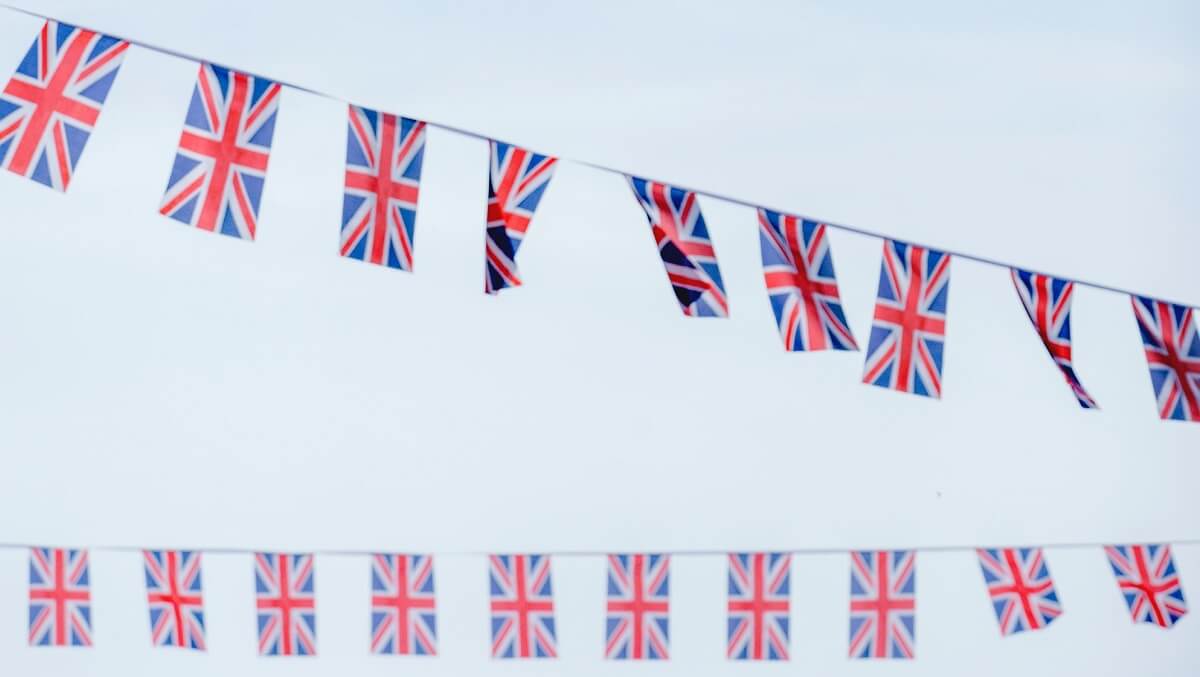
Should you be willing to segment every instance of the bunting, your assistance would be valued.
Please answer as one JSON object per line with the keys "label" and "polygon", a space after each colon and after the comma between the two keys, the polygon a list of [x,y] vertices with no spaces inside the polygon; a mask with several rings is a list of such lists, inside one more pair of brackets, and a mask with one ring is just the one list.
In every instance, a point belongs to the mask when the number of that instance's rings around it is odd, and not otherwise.
{"label": "bunting", "polygon": [[992,602],[1002,636],[1043,629],[1056,619],[1063,611],[1041,548],[1003,549],[979,549],[977,552],[987,590]]}
{"label": "bunting", "polygon": [[1191,308],[1134,295],[1131,300],[1143,342],[1151,380],[1156,395],[1159,417],[1164,420],[1200,421],[1200,340]]}
{"label": "bunting", "polygon": [[494,295],[504,288],[519,286],[522,282],[516,261],[517,252],[556,167],[556,159],[491,139],[488,146],[490,151],[487,215],[485,238],[485,293]]}
{"label": "bunting", "polygon": [[30,646],[67,646],[90,647],[92,643],[91,598],[88,551],[79,549],[30,548],[29,587],[28,641]]}
{"label": "bunting", "polygon": [[508,659],[517,658],[557,658],[557,641],[555,628],[550,559],[547,555],[492,555],[489,560],[491,613],[492,657]]}
{"label": "bunting", "polygon": [[1121,592],[1134,622],[1154,624],[1162,628],[1171,628],[1188,612],[1179,576],[1177,572],[1169,545],[1159,544],[1144,545],[1117,545],[1105,547],[1105,551]]}
{"label": "bunting", "polygon": [[436,612],[433,565],[433,557],[429,555],[375,554],[371,559],[372,584],[371,611],[371,653],[381,655],[394,654],[432,656],[436,655]]}
{"label": "bunting", "polygon": [[891,551],[855,551],[851,555],[850,618],[850,658],[873,658],[912,659],[915,654],[915,552],[911,550]]}
{"label": "bunting", "polygon": [[621,554],[608,556],[608,582],[605,657],[609,659],[622,660],[668,660],[669,635],[669,556],[664,554]]}
{"label": "bunting", "polygon": [[776,661],[789,659],[789,627],[791,554],[783,553],[742,553],[729,555],[728,589],[727,657],[736,660],[761,660]]}
{"label": "bunting", "polygon": [[286,554],[256,553],[254,562],[259,655],[268,656],[312,656],[316,654],[315,585],[312,554]]}
{"label": "bunting", "polygon": [[148,550],[143,552],[148,602],[152,645],[160,647],[172,647],[202,651],[206,650],[201,573],[201,554],[193,551]]}

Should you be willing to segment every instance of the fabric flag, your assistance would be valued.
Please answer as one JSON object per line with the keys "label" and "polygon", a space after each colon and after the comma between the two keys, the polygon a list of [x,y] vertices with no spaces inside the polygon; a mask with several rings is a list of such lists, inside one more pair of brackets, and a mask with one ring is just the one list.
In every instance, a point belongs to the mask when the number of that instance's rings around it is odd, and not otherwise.
{"label": "fabric flag", "polygon": [[375,554],[372,558],[371,649],[372,654],[436,655],[436,614],[432,555]]}
{"label": "fabric flag", "polygon": [[1174,564],[1170,546],[1165,544],[1121,545],[1107,546],[1105,550],[1122,595],[1129,609],[1134,622],[1149,623],[1165,628],[1170,628],[1188,612],[1179,574]]}
{"label": "fabric flag", "polygon": [[840,300],[825,224],[760,208],[758,212],[762,264],[770,302],[786,351],[857,350],[858,346],[847,323]]}
{"label": "fabric flag", "polygon": [[129,44],[115,38],[51,20],[46,22],[0,96],[0,162],[11,171],[60,191],[66,191],[108,94],[115,80]]}
{"label": "fabric flag", "polygon": [[695,194],[690,191],[629,175],[628,180],[647,217],[669,280],[683,312],[686,316],[713,317],[727,317],[729,313],[725,290],[714,249]]}
{"label": "fabric flag", "polygon": [[605,655],[607,659],[626,660],[667,660],[669,645],[669,556],[664,554],[609,555]]}
{"label": "fabric flag", "polygon": [[914,657],[915,645],[915,551],[909,550],[892,551],[856,551],[851,553],[849,655],[853,658],[890,658],[909,659]]}
{"label": "fabric flag", "polygon": [[143,554],[148,600],[152,645],[162,647],[175,647],[202,651],[206,650],[201,575],[201,553],[191,551],[162,551],[146,550]]}
{"label": "fabric flag", "polygon": [[554,616],[550,560],[549,555],[492,555],[489,559],[489,577],[491,608],[492,658],[554,658],[558,655]]}
{"label": "fabric flag", "polygon": [[727,657],[736,660],[789,660],[790,554],[776,553],[742,553],[729,555],[728,621],[727,628]]}
{"label": "fabric flag", "polygon": [[1159,415],[1164,420],[1200,421],[1200,340],[1191,308],[1145,297],[1133,296],[1131,300],[1143,342],[1153,388],[1156,394]]}
{"label": "fabric flag", "polygon": [[267,656],[292,655],[311,656],[316,654],[315,587],[312,554],[286,554],[256,553],[254,557],[259,655]]}
{"label": "fabric flag", "polygon": [[942,252],[887,239],[884,244],[877,299],[863,377],[863,383],[940,399],[948,296],[950,256]]}
{"label": "fabric flag", "polygon": [[412,272],[416,213],[426,133],[426,123],[350,105],[349,116],[342,222],[340,234],[340,252],[342,256],[406,271]]}
{"label": "fabric flag", "polygon": [[1057,594],[1041,548],[1004,549],[981,549],[977,551],[985,583],[992,602],[1002,636],[1007,636],[1025,631],[1039,630],[1047,626],[1062,614],[1062,607]]}
{"label": "fabric flag", "polygon": [[89,564],[87,551],[74,549],[31,548],[29,576],[29,646],[74,646],[91,647],[92,635]]}
{"label": "fabric flag", "polygon": [[502,289],[522,284],[516,261],[516,255],[535,212],[554,172],[557,159],[493,140],[490,142],[489,187],[485,241],[485,293],[496,294]]}
{"label": "fabric flag", "polygon": [[1059,368],[1081,407],[1085,409],[1098,409],[1097,404],[1083,387],[1073,367],[1070,316],[1074,286],[1073,282],[1013,268],[1011,274],[1017,292],[1029,317],[1043,344]]}
{"label": "fabric flag", "polygon": [[257,221],[279,102],[280,84],[209,64],[202,64],[185,119],[178,149],[160,211],[164,215],[194,227],[252,241],[257,232]]}

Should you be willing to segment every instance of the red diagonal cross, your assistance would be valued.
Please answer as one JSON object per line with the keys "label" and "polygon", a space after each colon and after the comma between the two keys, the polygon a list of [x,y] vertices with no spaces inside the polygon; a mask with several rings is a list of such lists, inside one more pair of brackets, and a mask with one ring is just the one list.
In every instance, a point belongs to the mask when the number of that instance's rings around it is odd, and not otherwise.
{"label": "red diagonal cross", "polygon": [[1131,589],[1139,591],[1145,598],[1150,607],[1156,623],[1163,627],[1167,626],[1166,618],[1157,598],[1159,593],[1173,589],[1176,585],[1172,580],[1156,586],[1145,560],[1145,549],[1140,546],[1133,546],[1132,549],[1138,573],[1138,581],[1120,581],[1119,586],[1122,590]]}
{"label": "red diagonal cross", "polygon": [[149,599],[151,603],[158,602],[170,605],[174,616],[176,629],[176,646],[184,647],[184,626],[182,606],[199,606],[201,602],[201,596],[182,594],[179,587],[178,572],[178,554],[174,551],[166,552],[167,560],[167,576],[169,591],[165,593],[149,593]]}
{"label": "red diagonal cross", "polygon": [[[209,179],[209,189],[205,195],[197,225],[201,229],[212,231],[216,229],[220,208],[231,167],[235,165],[266,172],[269,154],[238,144],[238,135],[243,122],[246,101],[249,94],[249,76],[239,73],[233,73],[230,100],[220,139],[215,141],[184,129],[180,141],[180,149],[212,158],[213,162]],[[208,80],[202,73],[199,82],[206,94],[205,98],[211,101],[214,95],[208,91]],[[237,193],[242,211],[246,213],[250,211],[241,194]],[[190,195],[199,185],[183,190],[181,197]],[[161,208],[164,213],[171,211],[176,203],[171,203]],[[219,127],[218,118],[212,117],[213,125]]]}
{"label": "red diagonal cross", "polygon": [[993,595],[1006,594],[1015,594],[1019,599],[1028,625],[1032,630],[1042,626],[1041,621],[1033,607],[1030,596],[1039,594],[1052,587],[1052,583],[1048,581],[1032,586],[1025,581],[1023,572],[1014,551],[1006,548],[1003,553],[1013,581],[1012,585],[997,585],[989,589]]}
{"label": "red diagonal cross", "polygon": [[[826,335],[823,329],[815,295],[838,297],[838,292],[836,284],[813,280],[808,272],[813,263],[805,253],[803,244],[802,221],[794,216],[784,215],[781,224],[785,233],[785,241],[779,241],[772,229],[767,230],[776,240],[777,245],[788,252],[795,265],[795,272],[769,271],[765,273],[766,283],[769,289],[795,287],[804,299],[803,308],[807,320],[808,334],[805,342],[814,350],[821,350],[827,348]],[[824,236],[824,228],[818,225],[819,229],[808,248],[813,254],[819,249],[821,240]],[[792,316],[788,321],[794,323],[796,318]],[[792,313],[799,313],[798,306]]]}
{"label": "red diagonal cross", "polygon": [[[346,169],[345,188],[373,193],[375,198],[374,225],[369,256],[370,263],[382,264],[384,260],[386,239],[392,199],[412,204],[416,203],[419,191],[415,186],[394,181],[392,177],[396,162],[401,158],[406,158],[421,131],[415,127],[398,154],[394,151],[397,132],[397,116],[383,113],[380,117],[379,153],[375,161],[376,173],[370,174],[351,168]],[[360,234],[370,223],[369,215],[356,228],[343,247],[342,255],[346,255],[355,245]],[[371,138],[362,127],[356,117],[352,116],[351,121],[357,128],[358,135],[369,147]]]}
{"label": "red diagonal cross", "polygon": [[[47,126],[55,113],[77,120],[89,126],[94,126],[99,115],[99,108],[65,95],[65,91],[71,82],[76,70],[84,57],[84,52],[96,33],[80,29],[60,56],[53,72],[44,88],[13,78],[3,91],[7,94],[33,103],[34,109],[21,139],[13,153],[10,168],[13,172],[24,174],[28,168]],[[53,37],[48,35],[48,24],[43,29],[40,39],[43,46],[42,68],[49,68],[47,46]],[[105,64],[123,51],[112,51],[104,60]],[[88,74],[95,71],[96,63],[84,72]],[[62,175],[66,178],[69,172]]]}
{"label": "red diagonal cross", "polygon": [[765,638],[764,619],[767,612],[788,612],[788,605],[787,601],[767,601],[765,593],[765,561],[766,555],[761,553],[752,554],[752,578],[753,592],[751,601],[729,601],[729,611],[750,611],[753,618],[752,658],[757,660],[763,658],[763,646]]}
{"label": "red diagonal cross", "polygon": [[889,625],[889,618],[892,611],[912,611],[915,607],[914,600],[908,599],[894,599],[890,597],[890,591],[888,555],[886,551],[874,552],[877,583],[876,588],[878,595],[875,599],[851,600],[851,611],[867,611],[875,614],[876,635],[875,648],[875,657],[887,657],[887,637]]}
{"label": "red diagonal cross", "polygon": [[[876,304],[875,319],[896,324],[901,334],[898,372],[896,377],[897,389],[908,392],[913,386],[909,381],[910,370],[913,353],[913,346],[917,332],[929,333],[941,336],[945,331],[945,320],[931,315],[926,315],[921,312],[920,305],[924,291],[924,261],[926,252],[923,248],[912,246],[909,250],[911,258],[907,291],[905,295],[903,311],[881,304]],[[898,276],[893,269],[891,279],[898,280]],[[932,365],[926,365],[931,374],[934,370]],[[890,267],[890,257],[885,259]]]}
{"label": "red diagonal cross", "polygon": [[[1200,376],[1200,360],[1190,359],[1180,355],[1175,342],[1177,331],[1180,336],[1185,334],[1189,328],[1185,325],[1176,328],[1170,304],[1157,300],[1158,312],[1161,322],[1161,342],[1164,348],[1164,354],[1149,350],[1146,351],[1147,359],[1152,365],[1159,365],[1171,370],[1175,375],[1180,391],[1192,420],[1200,420],[1200,402],[1191,388],[1189,379],[1194,376]],[[1168,407],[1172,404],[1172,398],[1168,397],[1165,402]],[[1184,323],[1188,322],[1190,313],[1184,315]],[[1159,412],[1167,416],[1169,411]]]}
{"label": "red diagonal cross", "polygon": [[389,608],[395,611],[398,628],[398,652],[406,654],[409,640],[408,615],[411,609],[434,609],[434,600],[427,598],[412,598],[408,594],[407,556],[396,556],[395,563],[396,594],[393,596],[377,594],[372,597],[372,606]]}
{"label": "red diagonal cross", "polygon": [[644,654],[643,639],[644,615],[650,613],[668,613],[668,602],[652,601],[647,600],[645,596],[644,567],[645,555],[632,555],[632,565],[631,600],[609,600],[608,605],[608,612],[629,612],[633,620],[631,658],[638,659],[643,658]]}
{"label": "red diagonal cross", "polygon": [[[1035,321],[1036,326],[1045,346],[1053,358],[1057,360],[1071,360],[1071,347],[1069,343],[1061,343],[1050,334],[1066,304],[1061,303],[1051,308],[1051,277],[1035,274],[1032,280],[1035,286],[1036,305],[1034,309]],[[1065,299],[1069,297],[1073,283],[1067,283],[1060,298]]]}
{"label": "red diagonal cross", "polygon": [[54,579],[53,590],[30,590],[30,600],[37,599],[51,600],[54,606],[55,612],[54,643],[61,646],[67,644],[66,615],[66,608],[68,603],[74,601],[81,601],[85,602],[89,600],[89,593],[85,590],[69,590],[65,581],[66,571],[66,565],[64,551],[56,548],[53,552],[53,571]]}
{"label": "red diagonal cross", "polygon": [[278,581],[279,597],[257,600],[257,608],[261,610],[268,609],[278,609],[280,613],[281,629],[281,654],[288,655],[292,653],[291,644],[291,616],[294,609],[314,609],[314,599],[298,599],[291,597],[289,574],[289,556],[280,553],[277,557],[278,565]]}
{"label": "red diagonal cross", "polygon": [[517,623],[518,653],[519,657],[531,657],[530,638],[532,633],[529,623],[529,615],[534,612],[552,612],[552,603],[548,601],[529,600],[528,595],[525,566],[526,555],[513,555],[513,566],[515,573],[515,578],[513,582],[514,596],[513,600],[492,600],[492,611],[514,611],[517,617]]}

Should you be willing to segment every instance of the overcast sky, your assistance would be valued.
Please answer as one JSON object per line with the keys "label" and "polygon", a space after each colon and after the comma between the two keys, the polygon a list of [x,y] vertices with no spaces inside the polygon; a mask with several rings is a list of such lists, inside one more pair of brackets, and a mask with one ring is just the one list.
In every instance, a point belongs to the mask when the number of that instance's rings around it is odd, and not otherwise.
{"label": "overcast sky", "polygon": [[[317,557],[319,659],[273,660],[255,657],[251,559],[240,555],[208,556],[204,574],[210,653],[200,656],[150,649],[141,568],[136,554],[94,554],[95,650],[36,650],[25,647],[27,552],[0,549],[0,653],[10,674],[565,675],[940,675],[1185,674],[1200,670],[1200,619],[1189,616],[1170,632],[1132,624],[1099,548],[1046,551],[1066,612],[1049,630],[1001,640],[971,551],[918,555],[917,661],[870,667],[846,659],[848,558],[840,553],[795,559],[791,664],[751,667],[724,661],[725,563],[720,556],[679,557],[673,562],[671,662],[617,667],[603,662],[603,560],[559,555],[553,564],[562,660],[533,666],[488,661],[486,566],[476,552],[828,548],[1148,541],[1200,538],[1200,425],[1160,421],[1128,298],[1080,287],[1073,314],[1077,371],[1103,409],[1082,412],[1029,325],[1005,269],[952,261],[942,402],[862,386],[863,353],[785,354],[764,292],[753,211],[701,198],[731,300],[729,320],[687,319],[678,312],[640,208],[622,178],[563,162],[520,250],[526,286],[491,299],[481,292],[488,150],[483,142],[434,129],[428,133],[412,275],[338,258],[346,103],[284,90],[255,243],[195,231],[158,215],[197,65],[134,48],[129,53],[66,196],[4,171],[0,181],[0,427],[0,542],[436,552],[441,658],[417,661],[368,657],[368,561],[359,557]],[[428,3],[346,0],[336,3],[22,0],[26,8],[331,93],[355,103],[462,127],[568,158],[588,160],[939,246],[1200,305],[1198,9],[1189,2],[1012,2],[982,10],[954,2],[770,3]],[[878,276],[880,241],[833,231],[831,245],[850,326],[865,345]],[[17,67],[41,21],[0,9],[0,79]],[[1200,547],[1176,548],[1187,593],[1200,596]]]}

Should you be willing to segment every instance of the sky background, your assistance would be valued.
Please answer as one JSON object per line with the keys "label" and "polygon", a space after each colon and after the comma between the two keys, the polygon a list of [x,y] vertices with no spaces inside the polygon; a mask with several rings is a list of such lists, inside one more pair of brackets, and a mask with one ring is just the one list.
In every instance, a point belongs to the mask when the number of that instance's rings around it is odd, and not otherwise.
{"label": "sky background", "polygon": [[[786,550],[1200,539],[1200,425],[1160,421],[1128,298],[1080,287],[1073,311],[1076,368],[1103,410],[1081,411],[1029,325],[1005,269],[953,260],[942,402],[861,385],[863,353],[784,353],[763,288],[754,211],[700,198],[730,295],[728,321],[683,318],[668,286],[643,214],[622,178],[563,162],[551,183],[519,256],[526,286],[489,299],[481,292],[488,149],[484,142],[433,129],[428,133],[412,275],[337,257],[347,101],[476,131],[563,157],[588,160],[916,241],[1200,306],[1198,6],[1187,2],[1012,2],[986,7],[951,2],[773,3],[427,3],[344,0],[337,3],[24,0],[24,8],[335,94],[342,102],[284,90],[255,243],[194,231],[158,215],[197,64],[135,48],[128,55],[66,197],[5,171],[0,176],[0,449],[0,543],[436,552],[440,658],[426,661],[368,656],[368,561],[360,556],[317,557],[318,659],[256,658],[251,560],[245,555],[205,556],[208,655],[150,649],[141,566],[137,554],[93,553],[95,650],[45,650],[25,647],[27,552],[0,549],[0,654],[12,674],[513,675],[945,675],[1184,674],[1200,670],[1200,627],[1191,615],[1169,632],[1131,623],[1100,549],[1047,549],[1066,614],[1046,631],[1001,640],[972,551],[918,555],[917,661],[873,663],[846,660],[848,570],[845,553],[797,557],[793,573],[793,662],[745,666],[724,661],[725,563],[720,555],[676,557],[672,575],[672,661],[614,666],[602,660],[604,560],[560,555],[553,560],[561,661],[529,665],[488,660],[485,551]],[[846,312],[859,343],[866,343],[878,274],[880,241],[837,231],[829,234]],[[0,9],[0,78],[15,68],[42,22]],[[1200,546],[1175,549],[1186,593],[1200,596]]]}

